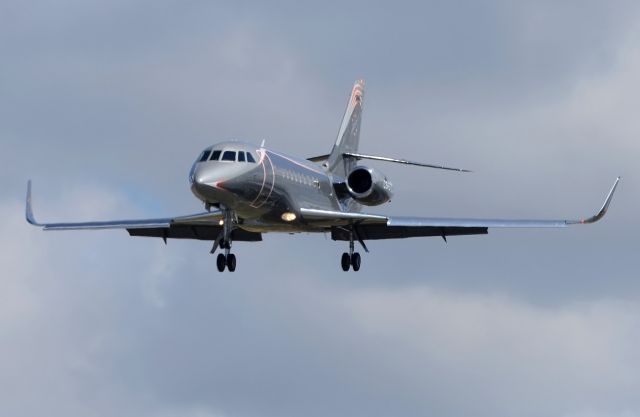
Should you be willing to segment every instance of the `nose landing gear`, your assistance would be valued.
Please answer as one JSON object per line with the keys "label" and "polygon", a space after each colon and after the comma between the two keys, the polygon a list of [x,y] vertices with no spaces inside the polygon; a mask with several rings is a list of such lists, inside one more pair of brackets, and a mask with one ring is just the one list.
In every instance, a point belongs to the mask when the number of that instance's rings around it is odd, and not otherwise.
{"label": "nose landing gear", "polygon": [[229,210],[223,210],[224,217],[223,224],[223,229],[214,243],[211,253],[213,254],[219,246],[222,249],[224,249],[224,253],[219,253],[216,260],[216,265],[219,272],[224,272],[225,268],[232,272],[236,270],[237,261],[236,260],[236,256],[230,252],[232,244],[231,234],[234,226],[236,223],[234,213]]}

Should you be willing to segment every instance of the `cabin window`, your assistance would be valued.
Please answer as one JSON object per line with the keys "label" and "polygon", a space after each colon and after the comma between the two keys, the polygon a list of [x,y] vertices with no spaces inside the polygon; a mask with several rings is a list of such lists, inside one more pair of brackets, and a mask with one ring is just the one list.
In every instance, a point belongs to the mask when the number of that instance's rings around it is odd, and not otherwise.
{"label": "cabin window", "polygon": [[205,150],[207,151],[204,151],[199,161],[200,162],[208,161],[207,160],[211,152],[209,150]]}
{"label": "cabin window", "polygon": [[245,152],[241,151],[239,151],[238,154],[238,161],[241,162],[245,162]]}
{"label": "cabin window", "polygon": [[225,151],[223,155],[221,160],[224,161],[235,161],[236,159],[236,152],[234,151]]}
{"label": "cabin window", "polygon": [[219,159],[221,152],[220,150],[216,150],[212,152],[211,161],[217,161]]}
{"label": "cabin window", "polygon": [[256,162],[254,158],[251,153],[247,152],[246,155],[247,161],[251,163],[255,163]]}

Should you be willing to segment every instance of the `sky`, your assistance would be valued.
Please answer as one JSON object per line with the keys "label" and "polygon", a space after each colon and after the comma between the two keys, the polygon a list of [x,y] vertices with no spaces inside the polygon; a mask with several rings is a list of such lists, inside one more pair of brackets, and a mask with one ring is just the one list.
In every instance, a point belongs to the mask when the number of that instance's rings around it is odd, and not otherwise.
{"label": "sky", "polygon": [[[640,294],[637,211],[640,206],[640,118],[640,4],[632,1],[517,1],[275,2],[3,0],[0,7],[0,303],[0,416],[248,417],[261,416],[483,416],[640,417]],[[241,139],[303,157],[327,153],[333,144],[353,81],[367,80],[360,151],[472,169],[466,174],[370,162],[394,182],[394,201],[370,211],[394,215],[505,218],[583,218],[596,212],[617,175],[623,177],[607,217],[596,225],[558,230],[493,230],[486,236],[370,242],[359,273],[342,273],[339,263],[347,245],[321,235],[264,235],[264,242],[234,244],[239,266],[235,273],[218,274],[209,243],[130,238],[125,231],[44,233],[23,221],[26,180],[33,179],[35,215],[44,221],[163,217],[198,212],[203,208],[189,190],[187,173],[202,148],[226,139]]]}

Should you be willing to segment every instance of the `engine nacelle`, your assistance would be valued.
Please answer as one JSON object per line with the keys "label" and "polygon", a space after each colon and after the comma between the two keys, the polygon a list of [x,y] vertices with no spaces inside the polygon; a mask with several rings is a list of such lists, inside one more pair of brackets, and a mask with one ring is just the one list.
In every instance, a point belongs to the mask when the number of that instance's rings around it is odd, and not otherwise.
{"label": "engine nacelle", "polygon": [[371,206],[379,205],[390,201],[392,195],[392,185],[387,179],[385,175],[371,168],[363,166],[357,166],[348,174],[346,183],[349,194],[360,203]]}

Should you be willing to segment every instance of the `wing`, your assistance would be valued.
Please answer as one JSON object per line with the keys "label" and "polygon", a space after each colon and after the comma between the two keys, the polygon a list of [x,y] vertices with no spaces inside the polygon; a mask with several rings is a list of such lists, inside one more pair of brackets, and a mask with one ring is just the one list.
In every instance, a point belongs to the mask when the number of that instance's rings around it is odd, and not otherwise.
{"label": "wing", "polygon": [[[120,220],[65,223],[39,223],[34,217],[32,207],[31,182],[30,180],[27,187],[26,208],[26,220],[31,224],[48,231],[57,230],[91,230],[114,229],[126,229],[131,236],[159,237],[165,239],[170,238],[208,240],[215,240],[223,229],[220,223],[223,217],[220,211],[203,212],[190,215],[165,218],[129,220]],[[232,234],[232,238],[237,241],[261,241],[261,234],[245,231],[241,229],[235,229]]]}
{"label": "wing", "polygon": [[360,213],[345,213],[333,211],[306,209],[301,209],[301,214],[305,220],[330,228],[333,240],[350,240],[352,226],[358,240],[369,240],[432,236],[440,236],[465,235],[486,234],[489,228],[560,228],[576,224],[587,224],[594,223],[603,218],[609,207],[615,190],[620,180],[618,176],[609,192],[601,209],[592,217],[576,220],[523,220],[489,219],[433,218],[407,217],[397,217]]}

